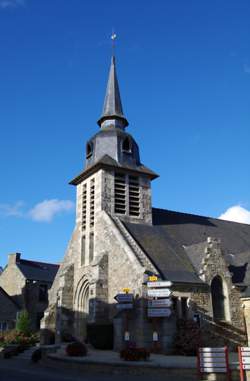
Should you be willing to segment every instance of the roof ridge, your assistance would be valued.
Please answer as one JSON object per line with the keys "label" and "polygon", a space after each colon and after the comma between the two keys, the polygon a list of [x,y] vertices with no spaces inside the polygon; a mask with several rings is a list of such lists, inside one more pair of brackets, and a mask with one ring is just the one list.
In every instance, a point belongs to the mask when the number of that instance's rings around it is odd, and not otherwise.
{"label": "roof ridge", "polygon": [[61,265],[59,264],[47,262],[37,261],[33,260],[21,259],[20,260],[21,265],[23,262],[27,263],[31,263],[44,265],[57,266],[59,267]]}
{"label": "roof ridge", "polygon": [[152,207],[152,210],[157,210],[172,213],[185,215],[190,216],[194,216],[196,217],[209,219],[213,220],[222,221],[227,223],[231,223],[241,225],[245,225],[250,227],[250,224],[239,222],[227,220],[221,219],[217,217],[205,216],[203,215],[190,213],[177,211],[173,210],[166,209],[154,207]]}

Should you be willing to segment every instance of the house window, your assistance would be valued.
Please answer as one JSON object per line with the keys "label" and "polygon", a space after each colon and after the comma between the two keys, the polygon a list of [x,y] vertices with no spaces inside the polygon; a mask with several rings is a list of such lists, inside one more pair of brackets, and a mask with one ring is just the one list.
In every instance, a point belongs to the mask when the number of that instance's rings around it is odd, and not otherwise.
{"label": "house window", "polygon": [[48,298],[48,286],[46,285],[39,285],[39,302],[47,302]]}
{"label": "house window", "polygon": [[83,184],[82,195],[82,229],[85,230],[86,228],[86,216],[87,200],[87,184],[85,184],[87,183]]}
{"label": "house window", "polygon": [[126,153],[132,153],[132,146],[131,141],[128,137],[124,139],[122,145],[122,151]]}
{"label": "house window", "polygon": [[122,214],[126,214],[126,179],[124,174],[115,173],[115,213]]}
{"label": "house window", "polygon": [[212,302],[213,314],[214,320],[230,320],[228,319],[229,311],[229,304],[227,292],[226,285],[223,281],[223,279],[219,276],[215,276],[212,281],[211,284],[211,292]]}
{"label": "house window", "polygon": [[95,208],[95,180],[93,177],[90,182],[90,227],[92,227],[94,226]]}
{"label": "house window", "polygon": [[7,330],[8,329],[8,325],[7,322],[0,322],[0,332],[3,332]]}

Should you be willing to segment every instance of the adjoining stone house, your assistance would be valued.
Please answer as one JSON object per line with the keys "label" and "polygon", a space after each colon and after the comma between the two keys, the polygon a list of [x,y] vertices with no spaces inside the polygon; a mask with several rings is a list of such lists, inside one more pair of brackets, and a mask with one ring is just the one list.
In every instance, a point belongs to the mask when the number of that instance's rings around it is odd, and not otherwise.
{"label": "adjoining stone house", "polygon": [[13,329],[15,325],[17,314],[20,310],[20,308],[8,294],[0,287],[0,333],[1,333],[5,331]]}
{"label": "adjoining stone house", "polygon": [[[153,208],[151,202],[151,181],[159,176],[141,163],[138,146],[132,136],[125,131],[128,122],[123,113],[116,72],[115,58],[112,59],[102,117],[97,121],[101,129],[86,143],[85,170],[69,183],[76,186],[76,224],[64,258],[49,294],[49,306],[42,321],[43,336],[41,341],[46,342],[51,333],[55,334],[58,342],[67,332],[82,340],[86,338],[97,347],[104,347],[106,342],[117,350],[123,347],[125,330],[130,332],[130,339],[139,346],[152,347],[153,332],[158,331],[159,344],[163,352],[171,351],[178,318],[195,319],[201,326],[205,346],[215,341],[218,346],[226,342],[233,346],[246,341],[246,327],[241,298],[250,282],[250,270],[248,264],[250,257],[250,226],[211,218]],[[146,283],[152,273],[162,280],[172,281],[173,301],[172,314],[169,318],[150,319],[147,315]],[[123,288],[129,288],[134,295],[134,308],[129,312],[117,312],[114,299],[115,295],[122,292]]]}
{"label": "adjoining stone house", "polygon": [[43,316],[44,312],[48,305],[48,292],[58,271],[59,265],[26,260],[21,259],[21,253],[9,254],[9,260],[7,265],[4,269],[0,276],[0,290],[2,290],[0,313],[0,322],[2,322],[2,329],[6,330],[15,327],[17,312],[25,309],[28,311],[31,321],[31,328],[36,331],[40,329],[40,321]]}

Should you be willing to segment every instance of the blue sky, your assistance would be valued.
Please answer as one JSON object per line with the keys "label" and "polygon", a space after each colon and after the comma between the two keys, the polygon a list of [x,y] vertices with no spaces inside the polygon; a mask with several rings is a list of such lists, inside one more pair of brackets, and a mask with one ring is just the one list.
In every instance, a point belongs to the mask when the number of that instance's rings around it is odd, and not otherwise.
{"label": "blue sky", "polygon": [[0,0],[0,163],[1,177],[0,200],[0,266],[6,264],[8,252],[20,251],[24,258],[55,262],[61,261],[74,225],[75,189],[67,183],[83,169],[85,141],[99,130],[96,122],[101,112],[111,55],[110,35],[113,27],[118,35],[116,51],[119,81],[125,115],[130,123],[128,130],[140,144],[142,162],[160,174],[160,178],[153,182],[153,204],[157,207],[216,217],[226,212],[226,217],[250,223],[250,176],[249,172],[250,108],[250,1],[152,0],[127,0],[123,2],[107,0]]}

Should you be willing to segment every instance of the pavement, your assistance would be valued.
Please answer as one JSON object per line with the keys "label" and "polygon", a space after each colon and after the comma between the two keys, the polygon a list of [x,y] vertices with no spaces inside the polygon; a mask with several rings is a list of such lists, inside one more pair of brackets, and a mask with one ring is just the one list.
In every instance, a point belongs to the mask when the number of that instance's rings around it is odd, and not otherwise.
{"label": "pavement", "polygon": [[196,380],[196,377],[188,376],[183,373],[173,377],[174,376],[166,372],[164,375],[160,374],[131,374],[116,372],[88,372],[88,370],[84,371],[73,369],[65,369],[60,367],[52,368],[42,363],[33,364],[26,360],[15,358],[6,360],[0,359],[0,381],[164,381],[192,381]]}
{"label": "pavement", "polygon": [[[72,362],[82,364],[101,364],[122,366],[131,367],[148,367],[160,369],[160,368],[171,369],[197,369],[197,360],[196,356],[180,356],[176,355],[172,356],[171,355],[153,354],[150,355],[150,359],[146,361],[140,361],[136,362],[132,361],[125,361],[121,359],[119,353],[112,351],[104,351],[92,349],[88,351],[87,357],[82,357],[76,358],[68,357],[65,353],[65,348],[61,347],[57,352],[49,355],[49,358],[59,361],[68,362]],[[230,369],[238,369],[239,365],[238,360],[238,353],[230,353],[229,355]]]}
{"label": "pavement", "polygon": [[[193,381],[197,380],[196,365],[196,358],[184,356],[170,356],[151,354],[149,361],[134,362],[121,360],[118,353],[111,351],[106,351],[90,350],[86,357],[78,358],[72,358],[65,356],[63,347],[56,353],[48,355],[48,358],[36,364],[31,363],[28,353],[9,359],[0,359],[0,381],[101,381]],[[237,369],[237,354],[231,354],[230,357],[231,368]],[[237,380],[239,372],[237,370]]]}
{"label": "pavement", "polygon": [[68,362],[72,362],[81,364],[96,364],[117,365],[129,367],[144,367],[167,368],[175,368],[196,369],[196,357],[188,356],[169,356],[158,354],[151,354],[149,360],[145,361],[125,361],[121,359],[119,353],[112,351],[90,350],[86,357],[73,358],[66,355],[63,347],[56,353],[50,354],[49,358],[59,361]]}

